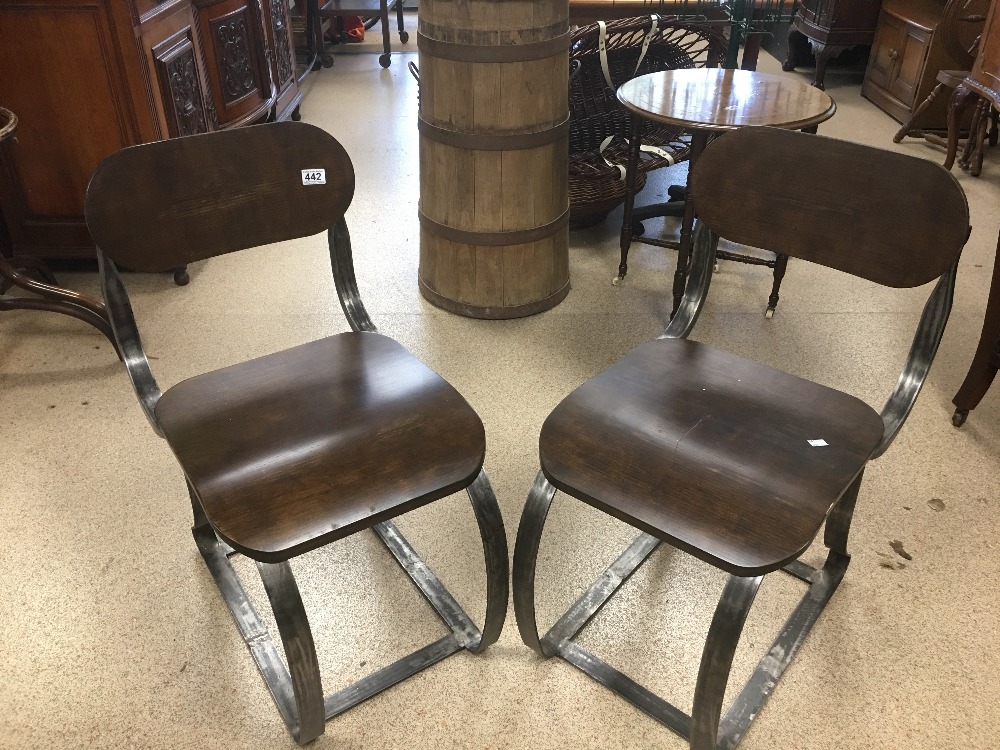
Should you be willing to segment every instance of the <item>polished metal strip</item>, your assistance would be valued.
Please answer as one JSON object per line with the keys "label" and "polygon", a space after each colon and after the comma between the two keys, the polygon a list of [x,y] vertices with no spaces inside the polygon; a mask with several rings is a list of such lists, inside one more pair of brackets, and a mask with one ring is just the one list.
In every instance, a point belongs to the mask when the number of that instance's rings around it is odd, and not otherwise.
{"label": "polished metal strip", "polygon": [[581,646],[570,641],[566,641],[559,648],[559,655],[568,662],[631,703],[645,713],[684,738],[690,737],[691,727],[691,717],[612,667]]}
{"label": "polished metal strip", "polygon": [[807,583],[811,583],[813,575],[817,572],[816,568],[799,560],[795,560],[782,567],[783,571]]}
{"label": "polished metal strip", "polygon": [[507,63],[526,62],[550,57],[565,52],[569,49],[571,35],[568,31],[560,36],[541,41],[522,44],[490,45],[449,42],[430,37],[418,30],[417,35],[417,47],[420,52],[441,59],[467,63]]}
{"label": "polished metal strip", "polygon": [[563,643],[573,638],[599,611],[618,589],[645,561],[661,542],[650,534],[641,533],[619,557],[569,609],[552,627],[542,639],[543,646],[550,645],[553,650],[561,649]]}
{"label": "polished metal strip", "polygon": [[270,692],[278,710],[290,732],[296,733],[298,721],[295,712],[295,702],[290,675],[272,639],[242,585],[213,530],[207,524],[192,529],[198,547],[237,626],[244,641],[251,653],[255,663]]}
{"label": "polished metal strip", "polygon": [[553,126],[537,131],[505,134],[475,133],[453,130],[430,123],[421,116],[418,120],[418,131],[422,136],[446,146],[468,150],[491,151],[516,151],[536,148],[554,143],[569,137],[569,119],[568,115],[564,120]]}
{"label": "polished metal strip", "polygon": [[480,653],[499,639],[506,618],[509,596],[510,568],[506,533],[500,509],[494,492],[485,471],[481,470],[476,479],[466,490],[476,518],[483,546],[487,581],[487,603],[482,634],[477,645],[465,645],[473,653]]}
{"label": "polished metal strip", "polygon": [[569,208],[558,217],[549,223],[528,229],[494,232],[485,231],[481,232],[459,229],[442,224],[426,216],[422,211],[418,211],[420,226],[449,241],[466,245],[497,247],[531,243],[550,237],[568,225],[569,219]]}
{"label": "polished metal strip", "polygon": [[872,454],[872,459],[880,456],[892,442],[908,416],[924,383],[942,338],[952,306],[958,265],[957,260],[954,265],[940,277],[925,305],[906,361],[895,388],[880,412],[884,425],[883,438]]}
{"label": "polished metal strip", "polygon": [[540,656],[551,657],[555,652],[539,638],[535,610],[535,578],[538,550],[545,521],[556,491],[555,487],[547,480],[542,471],[538,471],[527,498],[519,523],[514,549],[512,571],[513,601],[517,625],[523,642]]}
{"label": "polished metal strip", "polygon": [[767,653],[728,710],[719,727],[718,749],[731,750],[737,746],[773,692],[783,673],[797,652],[839,585],[846,571],[849,558],[835,551],[831,551],[825,564],[781,630]]}
{"label": "polished metal strip", "polygon": [[746,619],[762,580],[763,576],[745,577],[731,574],[724,588],[710,626],[704,647],[694,694],[691,722],[690,750],[717,750],[717,740],[724,697],[735,652]]}
{"label": "polished metal strip", "polygon": [[421,560],[412,547],[390,520],[374,525],[373,529],[401,566],[444,622],[453,632],[453,636],[461,648],[478,646],[482,634],[460,605],[425,563]]}
{"label": "polished metal strip", "polygon": [[325,698],[325,719],[330,719],[451,655],[464,649],[452,633],[434,642],[330,695]]}

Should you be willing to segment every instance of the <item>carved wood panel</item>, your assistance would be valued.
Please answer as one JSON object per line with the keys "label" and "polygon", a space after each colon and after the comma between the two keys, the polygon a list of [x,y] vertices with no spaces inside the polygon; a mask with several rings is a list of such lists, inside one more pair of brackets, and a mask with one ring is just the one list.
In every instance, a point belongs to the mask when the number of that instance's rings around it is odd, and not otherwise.
{"label": "carved wood panel", "polygon": [[[208,98],[213,104],[220,128],[246,124],[263,119],[274,99],[275,87],[272,82],[272,74],[261,0],[194,0],[193,6],[197,21],[198,34],[205,59],[206,72],[211,93]],[[211,118],[213,106],[209,104],[206,108]]]}
{"label": "carved wood panel", "polygon": [[287,0],[269,0],[269,4],[273,49],[278,83],[281,88],[291,78],[294,72],[294,64],[290,41],[290,30],[287,24]]}
{"label": "carved wood panel", "polygon": [[216,50],[216,58],[224,101],[227,106],[239,101],[259,88],[252,61],[250,35],[247,20],[247,11],[243,10],[232,14],[222,19],[217,19],[210,22]]}
{"label": "carved wood panel", "polygon": [[171,137],[190,135],[207,132],[209,128],[195,57],[195,48],[189,28],[153,48],[152,52],[157,65],[157,76],[161,86],[164,107]]}

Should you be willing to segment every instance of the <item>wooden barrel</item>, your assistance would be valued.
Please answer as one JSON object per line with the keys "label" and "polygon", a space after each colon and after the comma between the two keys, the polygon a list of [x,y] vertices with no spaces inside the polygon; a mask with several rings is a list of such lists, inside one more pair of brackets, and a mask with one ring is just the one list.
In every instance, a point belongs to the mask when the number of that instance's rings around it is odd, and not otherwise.
{"label": "wooden barrel", "polygon": [[568,294],[568,0],[421,0],[418,30],[420,82],[420,290],[434,305],[469,317],[499,319],[527,316],[553,307]]}

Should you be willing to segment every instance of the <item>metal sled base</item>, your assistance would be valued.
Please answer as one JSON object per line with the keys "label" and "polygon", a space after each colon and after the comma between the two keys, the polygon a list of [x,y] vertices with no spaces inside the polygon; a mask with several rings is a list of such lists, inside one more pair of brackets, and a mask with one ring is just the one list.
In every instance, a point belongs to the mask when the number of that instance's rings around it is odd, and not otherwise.
{"label": "metal sled base", "polygon": [[237,553],[218,538],[195,500],[194,538],[291,734],[299,745],[308,743],[323,733],[326,721],[462,649],[478,654],[498,639],[507,610],[508,578],[506,539],[499,510],[485,474],[481,474],[468,489],[483,540],[487,573],[487,607],[484,627],[481,632],[390,520],[376,525],[372,528],[450,630],[448,635],[324,698],[316,653],[308,621],[289,563],[256,563],[273,610],[288,661],[288,667],[246,593],[228,557]]}
{"label": "metal sled base", "polygon": [[534,613],[534,575],[540,537],[555,490],[540,472],[528,499],[518,532],[513,565],[514,605],[521,636],[525,643],[543,657],[559,656],[690,742],[692,750],[731,750],[738,745],[844,577],[850,558],[844,550],[860,477],[827,519],[826,542],[831,549],[825,564],[820,570],[797,560],[784,567],[785,572],[809,584],[808,589],[744,687],[720,722],[722,705],[733,657],[748,613],[763,577],[729,576],[711,624],[702,655],[691,717],[572,641],[587,624],[662,542],[643,532],[551,628],[545,636],[539,638]]}

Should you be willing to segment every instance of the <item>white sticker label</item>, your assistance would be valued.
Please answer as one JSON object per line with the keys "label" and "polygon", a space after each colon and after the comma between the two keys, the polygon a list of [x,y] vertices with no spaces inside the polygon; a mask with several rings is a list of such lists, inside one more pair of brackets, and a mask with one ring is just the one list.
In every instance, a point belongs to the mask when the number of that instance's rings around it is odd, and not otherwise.
{"label": "white sticker label", "polygon": [[325,173],[325,169],[309,169],[305,170],[302,170],[302,185],[322,185],[326,184]]}
{"label": "white sticker label", "polygon": [[813,439],[806,441],[813,447],[819,447],[828,446],[828,443],[823,439]]}

